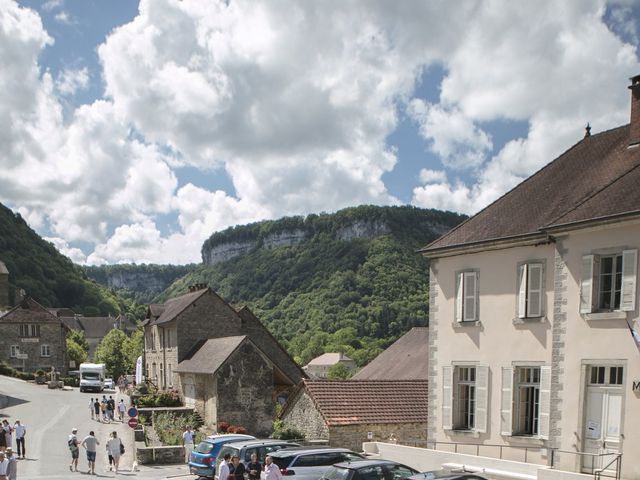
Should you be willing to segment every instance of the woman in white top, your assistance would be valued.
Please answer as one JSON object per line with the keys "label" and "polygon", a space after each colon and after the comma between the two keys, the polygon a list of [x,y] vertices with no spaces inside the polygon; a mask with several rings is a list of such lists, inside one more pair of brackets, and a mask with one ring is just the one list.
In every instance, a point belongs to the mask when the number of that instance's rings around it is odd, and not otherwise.
{"label": "woman in white top", "polygon": [[113,463],[114,469],[117,474],[119,466],[119,461],[121,454],[121,448],[122,444],[121,439],[117,437],[117,432],[113,431],[110,438],[107,442],[106,448],[109,455],[113,456]]}

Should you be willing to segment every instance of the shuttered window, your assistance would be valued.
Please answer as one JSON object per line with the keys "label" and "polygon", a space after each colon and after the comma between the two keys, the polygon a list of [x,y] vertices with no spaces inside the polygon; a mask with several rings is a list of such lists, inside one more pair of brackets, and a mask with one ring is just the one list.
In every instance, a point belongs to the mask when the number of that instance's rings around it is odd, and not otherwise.
{"label": "shuttered window", "polygon": [[518,288],[518,318],[533,318],[543,316],[543,278],[544,268],[542,263],[527,263],[519,266],[518,279],[519,283]]}
{"label": "shuttered window", "polygon": [[459,272],[456,277],[456,291],[455,318],[457,322],[478,321],[478,273],[474,271],[466,271],[464,272]]}
{"label": "shuttered window", "polygon": [[487,431],[488,393],[489,368],[485,366],[444,366],[443,371],[443,430],[471,430],[483,433]]}
{"label": "shuttered window", "polygon": [[506,436],[517,435],[534,436],[547,440],[549,436],[550,406],[551,367],[547,366],[536,367],[526,366],[519,367],[503,367],[502,372],[501,418],[501,434]]}
{"label": "shuttered window", "polygon": [[590,254],[582,257],[582,268],[580,298],[580,313],[590,313],[600,311],[635,311],[637,287],[637,250],[633,249],[610,255],[600,255]]}

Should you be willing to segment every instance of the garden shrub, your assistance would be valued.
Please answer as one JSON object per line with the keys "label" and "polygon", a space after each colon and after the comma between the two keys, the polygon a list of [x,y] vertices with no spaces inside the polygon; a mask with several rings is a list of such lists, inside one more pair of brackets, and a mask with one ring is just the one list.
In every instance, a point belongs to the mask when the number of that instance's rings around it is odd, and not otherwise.
{"label": "garden shrub", "polygon": [[[199,422],[194,414],[189,415],[169,413],[159,413],[155,416],[154,425],[154,429],[163,445],[182,445],[182,434],[188,425],[192,427],[199,424]],[[201,432],[196,432],[196,444],[205,436]]]}
{"label": "garden shrub", "polygon": [[297,428],[290,425],[285,424],[282,420],[278,420],[274,422],[274,431],[272,437],[276,439],[287,440],[304,440],[305,436],[303,432]]}

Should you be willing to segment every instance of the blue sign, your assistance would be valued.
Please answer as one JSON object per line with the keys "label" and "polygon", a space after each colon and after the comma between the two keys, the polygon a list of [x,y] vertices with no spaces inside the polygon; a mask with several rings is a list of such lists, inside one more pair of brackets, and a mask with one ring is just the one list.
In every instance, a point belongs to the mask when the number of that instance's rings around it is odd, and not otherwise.
{"label": "blue sign", "polygon": [[130,407],[127,413],[128,413],[129,417],[136,417],[138,414],[138,410],[134,407]]}

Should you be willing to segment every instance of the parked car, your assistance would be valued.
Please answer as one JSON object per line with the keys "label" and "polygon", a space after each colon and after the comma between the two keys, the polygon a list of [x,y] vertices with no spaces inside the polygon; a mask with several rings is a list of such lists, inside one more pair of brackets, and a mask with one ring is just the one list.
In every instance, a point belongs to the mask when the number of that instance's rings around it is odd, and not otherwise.
{"label": "parked car", "polygon": [[[273,461],[280,469],[283,476],[287,476],[287,480],[317,480],[327,470],[334,464],[342,462],[350,462],[358,460],[363,460],[364,456],[344,448],[318,447],[313,448],[307,447],[295,447],[293,448],[286,448],[277,451],[271,454]],[[260,477],[265,480],[264,471]]]}
{"label": "parked car", "polygon": [[276,451],[284,448],[299,447],[299,444],[283,440],[265,439],[257,440],[237,441],[225,444],[219,453],[216,461],[215,470],[217,473],[218,467],[226,453],[239,456],[242,463],[246,466],[251,460],[251,456],[253,453],[257,454],[258,460],[263,463],[266,456]]}
{"label": "parked car", "polygon": [[361,461],[344,462],[336,464],[329,468],[321,477],[322,480],[398,480],[407,479],[412,476],[419,473],[417,470],[402,464],[393,461],[383,460],[359,460]]}
{"label": "parked car", "polygon": [[462,470],[451,470],[443,469],[443,470],[423,472],[417,474],[409,477],[409,480],[487,480],[486,477],[470,472]]}
{"label": "parked car", "polygon": [[199,443],[191,454],[188,465],[190,473],[205,478],[214,478],[214,470],[219,452],[226,443],[243,440],[246,441],[255,439],[254,436],[241,434],[222,434],[218,435],[211,435]]}
{"label": "parked car", "polygon": [[114,389],[114,382],[112,378],[105,378],[104,383],[104,388],[107,389]]}

